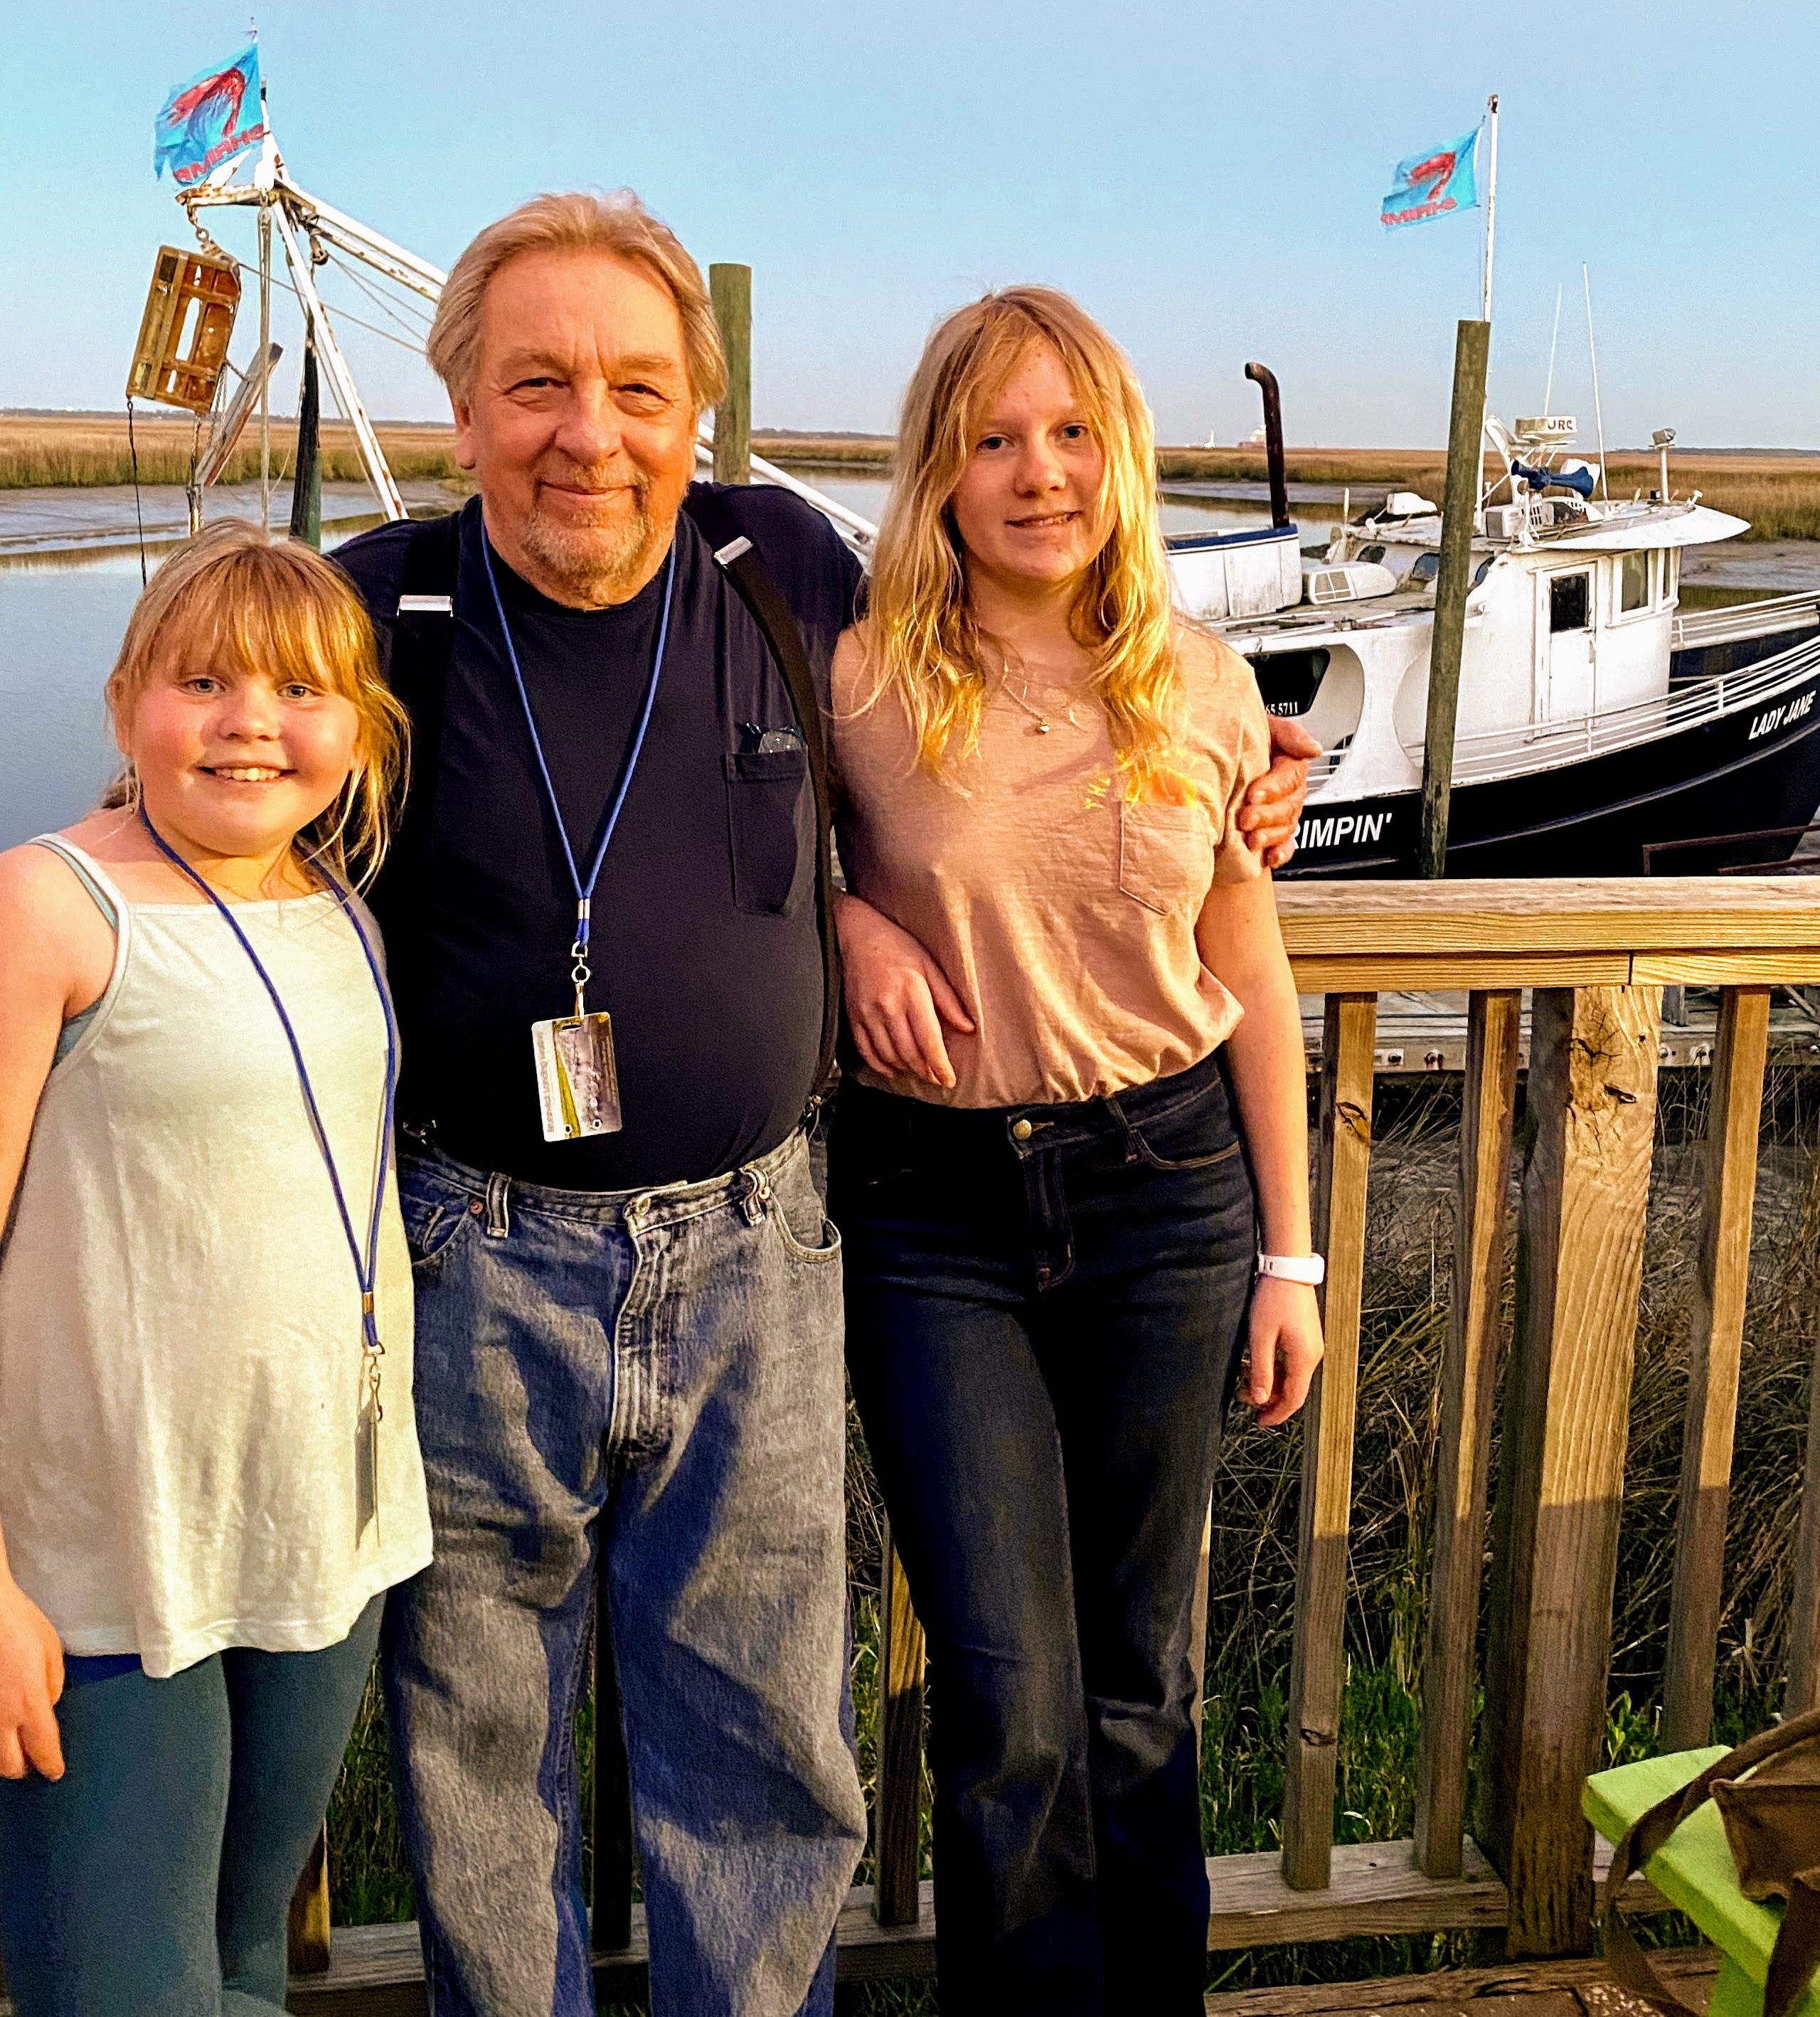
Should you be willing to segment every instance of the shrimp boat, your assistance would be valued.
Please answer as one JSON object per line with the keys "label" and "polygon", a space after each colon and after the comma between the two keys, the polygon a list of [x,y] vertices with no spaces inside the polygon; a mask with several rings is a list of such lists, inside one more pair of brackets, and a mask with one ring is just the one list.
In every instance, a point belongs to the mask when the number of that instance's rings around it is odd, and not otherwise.
{"label": "shrimp boat", "polygon": [[[1778,858],[1786,859],[1820,799],[1820,595],[1803,594],[1687,615],[1677,609],[1682,550],[1739,536],[1746,521],[1670,493],[1664,438],[1659,489],[1625,501],[1594,498],[1592,471],[1565,456],[1574,424],[1560,415],[1503,424],[1488,414],[1485,442],[1503,471],[1485,489],[1475,523],[1449,832],[1449,868],[1475,877],[1637,874],[1652,844],[1785,828]],[[1414,872],[1442,518],[1428,501],[1405,492],[1336,531],[1323,554],[1303,557],[1287,509],[1273,381],[1264,384],[1273,523],[1269,531],[1171,541],[1178,601],[1250,659],[1269,711],[1299,720],[1322,744],[1287,876],[1395,876]],[[1766,857],[1743,840],[1703,857],[1706,866]]]}
{"label": "shrimp boat", "polygon": [[[1488,414],[1485,435],[1497,472],[1475,513],[1450,826],[1449,868],[1478,877],[1637,873],[1651,843],[1805,824],[1820,799],[1820,595],[1802,594],[1696,615],[1677,608],[1682,550],[1739,536],[1746,522],[1670,493],[1666,432],[1659,489],[1625,500],[1594,496],[1592,472],[1565,456],[1574,423],[1556,415],[1505,428]],[[1324,553],[1305,557],[1288,509],[1278,387],[1266,368],[1245,367],[1262,390],[1273,517],[1268,528],[1172,537],[1168,557],[1178,604],[1249,659],[1268,709],[1300,720],[1321,742],[1289,876],[1399,876],[1414,869],[1441,515],[1428,501],[1403,492],[1335,532]],[[277,348],[265,342],[275,233],[306,324],[305,411],[313,407],[312,351],[352,431],[380,511],[400,518],[406,509],[346,363],[316,276],[339,266],[418,344],[442,272],[305,191],[287,171],[268,124],[258,153],[228,161],[176,196],[202,246],[200,256],[162,253],[132,382],[211,423],[191,493],[192,523],[200,521],[200,493],[267,390]],[[231,399],[225,355],[240,268],[208,236],[201,214],[234,205],[261,215],[262,345]],[[753,480],[789,489],[822,511],[865,561],[876,530],[864,517],[755,455]],[[199,301],[190,352],[182,352],[184,287]],[[697,456],[711,464],[712,429],[704,423]]]}

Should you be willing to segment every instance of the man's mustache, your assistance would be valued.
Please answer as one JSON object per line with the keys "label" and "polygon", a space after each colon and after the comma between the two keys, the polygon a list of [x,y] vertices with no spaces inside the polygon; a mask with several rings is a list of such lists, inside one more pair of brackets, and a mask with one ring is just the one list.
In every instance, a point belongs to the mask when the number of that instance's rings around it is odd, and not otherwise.
{"label": "man's mustache", "polygon": [[565,460],[540,465],[536,471],[537,481],[592,494],[605,495],[630,490],[641,500],[648,496],[653,485],[648,475],[636,468],[617,467],[611,464],[580,465]]}

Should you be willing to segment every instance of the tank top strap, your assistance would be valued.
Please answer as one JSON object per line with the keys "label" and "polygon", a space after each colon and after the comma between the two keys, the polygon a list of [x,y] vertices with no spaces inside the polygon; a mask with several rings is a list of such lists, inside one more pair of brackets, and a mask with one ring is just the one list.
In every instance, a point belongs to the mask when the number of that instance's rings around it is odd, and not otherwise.
{"label": "tank top strap", "polygon": [[126,906],[125,900],[97,863],[81,850],[53,832],[33,836],[27,844],[41,846],[63,859],[92,898],[110,927],[117,931]]}
{"label": "tank top strap", "polygon": [[115,958],[107,988],[96,1001],[62,1024],[53,1058],[53,1068],[66,1063],[99,1023],[118,992],[125,968],[131,929],[130,906],[96,861],[53,832],[33,836],[27,844],[41,846],[60,857],[76,876],[116,936]]}

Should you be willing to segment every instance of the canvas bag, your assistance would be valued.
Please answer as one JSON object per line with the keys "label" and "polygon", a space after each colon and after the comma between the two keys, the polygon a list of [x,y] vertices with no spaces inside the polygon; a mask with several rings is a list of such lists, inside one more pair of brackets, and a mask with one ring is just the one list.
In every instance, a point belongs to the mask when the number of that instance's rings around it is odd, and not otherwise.
{"label": "canvas bag", "polygon": [[1602,1916],[1606,1960],[1623,1984],[1676,2017],[1697,2017],[1640,1947],[1618,1904],[1623,1885],[1710,1796],[1719,1809],[1744,1894],[1757,1900],[1775,1896],[1786,1900],[1786,1909],[1771,1955],[1764,1992],[1764,2017],[1785,2017],[1820,1969],[1820,1709],[1814,1709],[1755,1736],[1705,1769],[1693,1781],[1639,1817],[1617,1846],[1608,1874]]}

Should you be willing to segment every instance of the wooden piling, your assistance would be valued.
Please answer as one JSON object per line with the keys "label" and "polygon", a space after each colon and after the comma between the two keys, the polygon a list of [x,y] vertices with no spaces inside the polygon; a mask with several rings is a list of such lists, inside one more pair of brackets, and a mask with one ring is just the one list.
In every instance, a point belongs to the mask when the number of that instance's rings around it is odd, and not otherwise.
{"label": "wooden piling", "polygon": [[1525,1171],[1517,1255],[1515,1333],[1504,1394],[1503,1444],[1495,1524],[1479,1841],[1509,1887],[1508,1950],[1513,1958],[1586,1951],[1590,1943],[1593,1842],[1580,1807],[1581,1781],[1601,1763],[1619,1519],[1653,1137],[1659,1046],[1659,992],[1652,987],[1537,988],[1533,998],[1528,1102],[1533,1141]]}
{"label": "wooden piling", "polygon": [[876,1914],[881,1927],[914,1925],[919,1919],[925,1653],[924,1633],[912,1604],[906,1576],[893,1546],[887,1521],[882,1537],[883,1575],[880,1594],[879,1686],[879,1723],[875,1818]]}
{"label": "wooden piling", "polygon": [[714,414],[714,481],[725,484],[749,484],[751,478],[751,354],[752,271],[747,265],[715,263],[710,269],[710,293],[727,361],[728,388]]}
{"label": "wooden piling", "polygon": [[1490,325],[1488,321],[1461,320],[1457,327],[1443,522],[1431,645],[1417,872],[1428,880],[1444,877],[1466,601],[1471,586],[1472,535],[1479,502],[1480,459]]}

